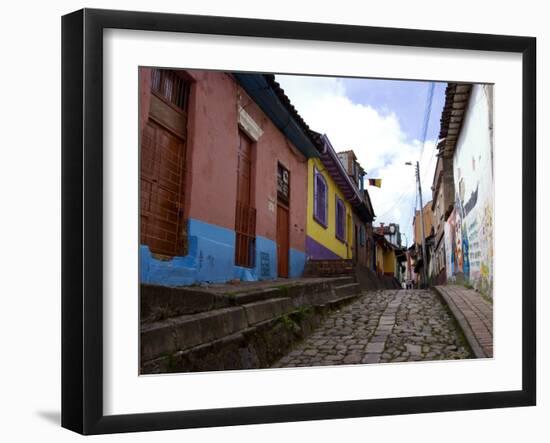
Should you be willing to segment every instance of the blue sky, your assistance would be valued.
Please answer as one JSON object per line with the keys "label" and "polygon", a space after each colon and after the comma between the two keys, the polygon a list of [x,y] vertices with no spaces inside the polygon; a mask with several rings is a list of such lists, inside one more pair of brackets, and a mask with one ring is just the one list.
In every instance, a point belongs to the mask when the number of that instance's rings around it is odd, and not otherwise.
{"label": "blue sky", "polygon": [[412,240],[412,220],[416,198],[416,187],[413,168],[405,165],[407,161],[420,162],[424,204],[431,200],[431,188],[436,161],[435,150],[439,133],[441,112],[443,108],[446,83],[435,82],[425,147],[421,144],[424,118],[430,82],[397,80],[289,76],[277,75],[279,81],[295,107],[312,129],[322,133],[326,133],[337,151],[352,149],[367,172],[367,178],[382,178],[382,188],[368,187],[376,215],[375,224],[392,222],[399,223],[410,244]]}
{"label": "blue sky", "polygon": [[[376,109],[381,113],[394,112],[398,118],[401,128],[410,139],[421,139],[422,135],[424,110],[431,82],[397,80],[365,79],[345,78],[341,80],[345,87],[347,95],[354,103],[369,105]],[[434,139],[438,136],[439,128],[439,121],[444,103],[444,95],[446,83],[435,83],[432,101],[432,111],[428,128],[427,139]]]}

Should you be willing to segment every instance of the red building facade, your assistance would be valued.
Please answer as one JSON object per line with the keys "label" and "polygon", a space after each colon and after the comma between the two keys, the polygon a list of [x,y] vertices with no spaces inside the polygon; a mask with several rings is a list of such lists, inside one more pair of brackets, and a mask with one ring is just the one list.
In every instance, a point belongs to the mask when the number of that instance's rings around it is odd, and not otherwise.
{"label": "red building facade", "polygon": [[140,277],[142,282],[172,285],[184,285],[202,281],[221,282],[233,279],[252,280],[302,276],[305,259],[305,230],[307,199],[307,158],[315,153],[315,147],[308,134],[307,128],[272,77],[259,74],[237,74],[209,71],[162,70],[149,68],[140,68]]}

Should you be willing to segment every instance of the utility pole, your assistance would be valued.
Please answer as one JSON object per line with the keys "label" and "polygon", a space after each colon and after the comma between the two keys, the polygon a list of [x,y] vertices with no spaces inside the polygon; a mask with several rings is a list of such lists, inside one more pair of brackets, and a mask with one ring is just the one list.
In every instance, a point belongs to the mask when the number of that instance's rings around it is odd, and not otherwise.
{"label": "utility pole", "polygon": [[422,266],[423,271],[423,275],[424,285],[427,285],[427,265],[426,250],[425,227],[424,220],[423,205],[421,184],[419,166],[419,160],[416,163],[416,178],[418,186],[420,202],[421,225],[422,243],[423,267]]}

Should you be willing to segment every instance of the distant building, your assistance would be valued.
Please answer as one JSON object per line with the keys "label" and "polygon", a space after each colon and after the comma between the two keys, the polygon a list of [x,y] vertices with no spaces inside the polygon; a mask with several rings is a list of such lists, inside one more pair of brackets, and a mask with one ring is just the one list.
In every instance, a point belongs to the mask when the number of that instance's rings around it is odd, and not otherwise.
{"label": "distant building", "polygon": [[[432,232],[434,227],[433,218],[433,213],[431,208],[432,202],[430,201],[424,205],[423,211],[424,229],[424,233],[427,238]],[[416,210],[413,219],[413,227],[414,243],[420,245],[422,244],[422,216],[419,210]]]}
{"label": "distant building", "polygon": [[[433,272],[433,260],[434,230],[433,213],[431,208],[432,202],[430,201],[424,205],[422,213],[416,209],[413,221],[413,238],[415,250],[411,255],[414,262],[414,270],[417,280],[416,282],[417,286],[427,285],[430,283]],[[424,263],[422,247],[423,243],[422,228],[422,218],[424,221],[424,230],[426,257],[427,263]],[[424,274],[423,268],[426,268],[426,273],[429,281],[424,282],[422,278]]]}
{"label": "distant building", "polygon": [[374,228],[375,232],[382,235],[391,243],[399,247],[403,246],[402,245],[402,241],[400,229],[399,224],[394,223],[390,223],[386,225],[385,223],[380,223],[380,226]]}
{"label": "distant building", "polygon": [[[446,259],[446,250],[444,238],[445,230],[445,225],[454,207],[454,200],[455,192],[454,188],[452,155],[446,154],[439,152],[437,158],[436,166],[432,188],[432,204],[431,209],[433,214],[434,232],[434,261],[433,265],[434,269],[434,279],[437,284],[443,284],[447,282]],[[440,142],[438,146],[442,147],[445,142]]]}
{"label": "distant building", "polygon": [[397,246],[391,243],[381,234],[374,232],[375,250],[375,269],[378,276],[385,276],[394,277],[398,280],[400,280],[400,274],[399,265],[397,260],[396,251],[398,250]]}
{"label": "distant building", "polygon": [[354,205],[352,218],[353,230],[353,237],[352,258],[355,264],[375,270],[374,261],[374,245],[372,221],[375,215],[368,191],[364,186],[364,177],[367,173],[359,163],[353,150],[349,150],[337,153],[338,157],[352,182],[362,197],[362,204]]}

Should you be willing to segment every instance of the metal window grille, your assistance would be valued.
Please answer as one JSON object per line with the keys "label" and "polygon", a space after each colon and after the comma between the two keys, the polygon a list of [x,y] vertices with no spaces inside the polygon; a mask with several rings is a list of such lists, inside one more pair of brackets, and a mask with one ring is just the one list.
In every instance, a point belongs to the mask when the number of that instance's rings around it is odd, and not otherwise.
{"label": "metal window grille", "polygon": [[182,110],[186,110],[189,96],[190,82],[185,80],[174,71],[159,69],[153,69],[152,74],[152,89],[155,93]]}
{"label": "metal window grille", "polygon": [[236,239],[235,264],[239,266],[248,267],[255,267],[255,241],[256,219],[256,209],[249,206],[241,202],[237,201],[236,210]]}

